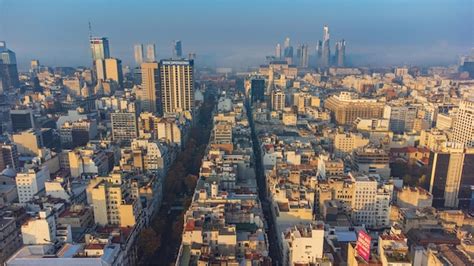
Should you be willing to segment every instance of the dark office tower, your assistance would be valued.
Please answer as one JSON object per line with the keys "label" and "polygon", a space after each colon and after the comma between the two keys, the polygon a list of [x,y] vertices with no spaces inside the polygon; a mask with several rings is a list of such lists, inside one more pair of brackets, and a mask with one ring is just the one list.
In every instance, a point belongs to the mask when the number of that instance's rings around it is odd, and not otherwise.
{"label": "dark office tower", "polygon": [[474,148],[464,148],[462,144],[454,143],[450,143],[451,146],[443,147],[430,153],[428,173],[429,181],[429,190],[433,195],[433,207],[440,208],[457,208],[466,209],[474,207],[473,203],[474,171]]}
{"label": "dark office tower", "polygon": [[14,132],[21,131],[29,129],[34,128],[35,125],[33,115],[31,110],[29,109],[25,109],[21,110],[11,110],[10,113],[10,117],[12,125],[12,129]]}
{"label": "dark office tower", "polygon": [[255,78],[251,80],[251,99],[252,103],[255,102],[262,102],[264,101],[265,87],[265,79],[259,78]]}
{"label": "dark office tower", "polygon": [[0,143],[0,171],[2,171],[9,166],[17,171],[20,169],[18,152],[15,143],[6,142],[4,143]]}
{"label": "dark office tower", "polygon": [[285,40],[284,44],[284,48],[283,55],[284,59],[286,60],[288,64],[293,64],[293,56],[294,56],[293,52],[293,48],[290,43],[290,39],[288,36]]}
{"label": "dark office tower", "polygon": [[182,57],[182,42],[179,40],[175,40],[173,43],[173,58],[177,59],[181,59]]}
{"label": "dark office tower", "polygon": [[317,44],[316,50],[318,63],[319,65],[321,58],[322,60],[322,42],[320,39]]}
{"label": "dark office tower", "polygon": [[105,37],[91,37],[90,40],[90,45],[92,54],[92,58],[94,62],[97,60],[103,60],[109,58],[110,58],[110,54],[109,43],[108,39]]}
{"label": "dark office tower", "polygon": [[321,66],[324,67],[328,67],[330,64],[331,53],[330,52],[330,40],[329,29],[327,25],[325,25],[323,29],[323,36],[322,47]]}
{"label": "dark office tower", "polygon": [[345,65],[345,50],[346,44],[344,40],[343,40],[336,42],[334,60],[334,64],[338,67],[344,67]]}
{"label": "dark office tower", "polygon": [[4,91],[10,89],[19,87],[19,81],[17,65],[16,56],[14,52],[8,49],[7,50],[6,42],[0,40],[0,87]]}

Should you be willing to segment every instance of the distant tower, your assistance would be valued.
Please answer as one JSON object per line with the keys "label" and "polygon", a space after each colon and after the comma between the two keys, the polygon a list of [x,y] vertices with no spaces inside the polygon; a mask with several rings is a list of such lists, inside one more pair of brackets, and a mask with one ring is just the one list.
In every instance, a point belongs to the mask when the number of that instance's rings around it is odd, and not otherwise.
{"label": "distant tower", "polygon": [[7,49],[6,42],[0,40],[0,87],[4,90],[12,88],[17,88],[19,85],[19,79],[17,66],[16,55],[12,50]]}
{"label": "distant tower", "polygon": [[137,44],[135,45],[134,46],[134,54],[135,62],[139,67],[143,62],[143,44]]}
{"label": "distant tower", "polygon": [[329,28],[326,24],[323,28],[323,32],[322,51],[322,64],[320,64],[324,67],[328,67],[330,64],[330,56],[331,58],[330,49],[330,39]]}
{"label": "distant tower", "polygon": [[90,40],[90,45],[92,53],[92,57],[93,61],[100,60],[98,59],[103,60],[109,58],[110,58],[110,54],[109,43],[108,39],[105,37],[91,37]]}
{"label": "distant tower", "polygon": [[336,42],[335,50],[334,61],[334,62],[336,66],[340,67],[344,67],[345,65],[345,50],[346,44],[344,40],[340,40],[342,41]]}
{"label": "distant tower", "polygon": [[277,43],[276,47],[275,48],[275,55],[276,59],[281,59],[281,47],[280,43]]}
{"label": "distant tower", "polygon": [[321,65],[322,57],[322,42],[320,39],[317,44],[316,50],[317,56],[317,60],[318,66]]}
{"label": "distant tower", "polygon": [[155,44],[147,44],[146,47],[146,61],[148,62],[152,62],[156,61],[156,51]]}
{"label": "distant tower", "polygon": [[140,94],[136,95],[141,104],[142,111],[153,112],[153,113],[158,112],[159,98],[159,66],[157,62],[149,62],[141,64],[141,71],[142,87],[143,89]]}
{"label": "distant tower", "polygon": [[300,59],[299,62],[301,67],[308,67],[309,63],[309,59],[308,46],[307,44],[303,44],[300,49],[301,49],[300,55]]}
{"label": "distant tower", "polygon": [[173,58],[179,59],[182,58],[182,44],[181,40],[175,40],[173,43]]}
{"label": "distant tower", "polygon": [[284,59],[289,63],[287,64],[292,64],[293,62],[293,48],[290,43],[290,39],[288,36],[285,40],[284,45]]}

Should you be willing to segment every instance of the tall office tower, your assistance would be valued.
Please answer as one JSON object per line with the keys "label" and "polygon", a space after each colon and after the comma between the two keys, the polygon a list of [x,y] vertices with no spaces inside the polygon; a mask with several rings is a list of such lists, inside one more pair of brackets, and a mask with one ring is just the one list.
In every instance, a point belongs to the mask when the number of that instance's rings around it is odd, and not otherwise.
{"label": "tall office tower", "polygon": [[334,60],[334,64],[338,67],[344,67],[345,63],[345,50],[346,44],[344,40],[340,40],[342,41],[336,42]]}
{"label": "tall office tower", "polygon": [[108,39],[105,37],[91,37],[90,40],[90,45],[92,53],[92,58],[94,62],[99,59],[104,60],[102,59],[110,58],[110,54],[109,43]]}
{"label": "tall office tower", "polygon": [[177,59],[181,59],[182,57],[182,44],[181,40],[175,40],[173,43],[173,58]]}
{"label": "tall office tower", "polygon": [[461,101],[459,108],[453,128],[453,140],[457,142],[465,144],[467,146],[474,147],[474,101],[469,100]]}
{"label": "tall office tower", "polygon": [[101,81],[112,80],[116,82],[121,88],[123,85],[123,77],[121,60],[114,58],[109,58],[105,59],[98,59],[93,62],[95,62],[96,76],[97,80]]}
{"label": "tall office tower", "polygon": [[323,28],[323,32],[322,51],[322,59],[321,66],[324,67],[328,67],[330,64],[330,56],[331,58],[330,51],[330,39],[329,28],[326,24]]}
{"label": "tall office tower", "polygon": [[118,142],[122,144],[127,144],[129,145],[132,139],[137,138],[138,134],[137,127],[136,114],[129,112],[116,112],[111,114],[112,136],[113,140]]}
{"label": "tall office tower", "polygon": [[137,95],[138,98],[141,104],[141,110],[154,113],[159,112],[158,107],[161,107],[161,104],[158,102],[160,98],[159,91],[159,66],[157,62],[149,62],[141,64],[141,71],[142,87],[141,94]]}
{"label": "tall office tower", "polygon": [[146,62],[155,62],[156,60],[156,53],[155,44],[147,44],[146,47]]}
{"label": "tall office tower", "polygon": [[95,78],[98,80],[102,80],[102,81],[106,80],[106,76],[105,61],[104,59],[98,59],[93,62],[95,67]]}
{"label": "tall office tower", "polygon": [[194,106],[194,64],[194,60],[188,60],[183,59],[179,60],[160,60],[160,90],[163,114],[185,112],[189,112],[192,114]]}
{"label": "tall office tower", "polygon": [[384,105],[385,104],[374,99],[359,99],[354,97],[353,93],[347,92],[341,92],[340,95],[331,96],[324,102],[324,107],[331,111],[332,119],[339,125],[350,125],[358,118],[383,118]]}
{"label": "tall office tower", "polygon": [[284,49],[288,49],[286,48],[290,47],[290,38],[288,37],[286,37],[284,43]]}
{"label": "tall office tower", "polygon": [[293,62],[293,48],[290,43],[290,39],[288,36],[285,40],[284,44],[284,48],[283,55],[284,53],[284,58],[287,62],[288,64],[292,64]]}
{"label": "tall office tower", "polygon": [[108,58],[106,59],[105,60],[105,66],[106,80],[112,80],[118,83],[118,84],[122,89],[123,87],[123,81],[122,64],[121,60],[114,58]]}
{"label": "tall office tower", "polygon": [[465,209],[474,207],[472,203],[474,180],[474,148],[466,148],[460,143],[447,143],[443,146],[430,152],[428,173],[429,183],[429,190],[433,195],[433,206],[437,208],[450,207]]}
{"label": "tall office tower", "polygon": [[265,79],[261,78],[255,78],[251,80],[251,99],[252,103],[255,102],[262,102],[266,99],[264,98],[265,92]]}
{"label": "tall office tower", "polygon": [[134,57],[136,65],[140,66],[143,62],[144,61],[143,48],[143,44],[135,44],[134,47]]}
{"label": "tall office tower", "polygon": [[319,66],[321,65],[322,55],[322,42],[320,39],[317,44],[316,50],[317,56],[317,65]]}
{"label": "tall office tower", "polygon": [[280,90],[273,90],[271,93],[271,106],[273,111],[279,111],[284,109],[285,107],[285,98],[286,96],[284,92]]}
{"label": "tall office tower", "polygon": [[308,67],[309,63],[309,56],[308,49],[308,45],[304,44],[299,48],[299,66],[302,67]]}
{"label": "tall office tower", "polygon": [[275,57],[276,59],[280,59],[281,57],[281,47],[280,43],[277,43],[276,47],[275,48]]}
{"label": "tall office tower", "polygon": [[16,56],[14,52],[8,49],[7,50],[6,42],[0,40],[0,87],[4,90],[19,87],[19,79],[17,65]]}

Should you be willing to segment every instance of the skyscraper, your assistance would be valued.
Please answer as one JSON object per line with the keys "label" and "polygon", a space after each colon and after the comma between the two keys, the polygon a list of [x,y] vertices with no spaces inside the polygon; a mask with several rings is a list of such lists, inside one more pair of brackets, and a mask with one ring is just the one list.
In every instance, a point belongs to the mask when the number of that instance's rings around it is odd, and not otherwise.
{"label": "skyscraper", "polygon": [[192,113],[194,105],[194,79],[193,70],[194,60],[189,60],[182,59],[178,60],[160,60],[160,90],[163,114],[167,114],[184,112],[188,112]]}
{"label": "skyscraper", "polygon": [[152,62],[156,61],[155,50],[155,44],[146,44],[145,46],[142,44],[136,44],[134,47],[134,53],[135,61],[138,66],[145,62]]}
{"label": "skyscraper", "polygon": [[284,49],[283,54],[284,52],[284,58],[287,62],[288,64],[292,64],[293,62],[293,48],[290,43],[290,39],[288,36],[285,40],[284,45]]}
{"label": "skyscraper", "polygon": [[474,147],[474,101],[465,100],[460,102],[459,108],[453,128],[453,140],[471,147]]}
{"label": "skyscraper", "polygon": [[317,44],[317,45],[316,49],[318,66],[321,64],[322,56],[322,42],[320,39]]}
{"label": "skyscraper", "polygon": [[91,37],[90,40],[90,46],[91,48],[93,61],[95,61],[99,59],[104,60],[102,59],[110,58],[110,54],[109,43],[108,39],[105,37]]}
{"label": "skyscraper", "polygon": [[147,44],[146,47],[146,61],[148,62],[152,62],[156,61],[156,53],[155,44]]}
{"label": "skyscraper", "polygon": [[437,208],[448,207],[460,208],[465,209],[474,207],[471,205],[473,193],[474,181],[474,152],[474,148],[463,148],[463,145],[458,143],[449,143],[430,153],[428,173],[429,181],[429,190],[433,195],[433,206]]}
{"label": "skyscraper", "polygon": [[134,47],[134,56],[135,62],[139,67],[143,62],[143,44],[135,44]]}
{"label": "skyscraper", "polygon": [[275,55],[276,59],[280,59],[281,57],[281,47],[280,43],[277,43],[277,44],[275,48]]}
{"label": "skyscraper", "polygon": [[322,51],[322,59],[321,66],[324,67],[328,67],[330,64],[330,56],[331,58],[330,51],[330,39],[329,28],[326,24],[323,28],[323,32]]}
{"label": "skyscraper", "polygon": [[108,58],[106,59],[105,60],[105,67],[106,79],[108,80],[112,80],[118,83],[118,84],[122,89],[123,85],[123,80],[122,65],[122,61],[118,59],[114,58]]}
{"label": "skyscraper", "polygon": [[159,91],[159,66],[157,62],[146,62],[141,65],[141,70],[142,88],[141,93],[137,95],[138,98],[141,103],[141,111],[154,112],[152,113],[158,112],[158,107]]}
{"label": "skyscraper", "polygon": [[106,80],[112,80],[116,82],[121,88],[123,85],[123,77],[121,60],[114,58],[108,58],[106,59],[98,59],[94,61],[96,70],[96,76],[97,80],[105,81]]}
{"label": "skyscraper", "polygon": [[175,40],[173,43],[173,58],[177,59],[181,59],[182,57],[182,42],[179,40]]}
{"label": "skyscraper", "polygon": [[255,102],[263,102],[265,99],[265,79],[261,78],[255,78],[251,80],[251,99],[252,103]]}
{"label": "skyscraper", "polygon": [[19,85],[18,69],[17,68],[16,54],[12,50],[7,49],[6,42],[0,40],[0,87],[4,90],[12,88],[17,88]]}
{"label": "skyscraper", "polygon": [[298,57],[298,62],[300,67],[308,67],[309,63],[308,45],[304,44],[300,46],[298,50],[299,50]]}
{"label": "skyscraper", "polygon": [[339,67],[344,67],[345,65],[345,50],[346,44],[344,40],[342,40],[337,42],[336,43],[335,47],[334,64]]}

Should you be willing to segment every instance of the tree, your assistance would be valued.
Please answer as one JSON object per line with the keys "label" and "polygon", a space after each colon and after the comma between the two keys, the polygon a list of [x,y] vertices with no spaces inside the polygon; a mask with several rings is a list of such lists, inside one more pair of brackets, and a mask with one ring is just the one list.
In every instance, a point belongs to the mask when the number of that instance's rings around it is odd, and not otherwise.
{"label": "tree", "polygon": [[151,228],[144,228],[140,233],[138,243],[138,253],[145,257],[149,257],[151,256],[160,248],[161,244],[161,235],[159,235]]}

